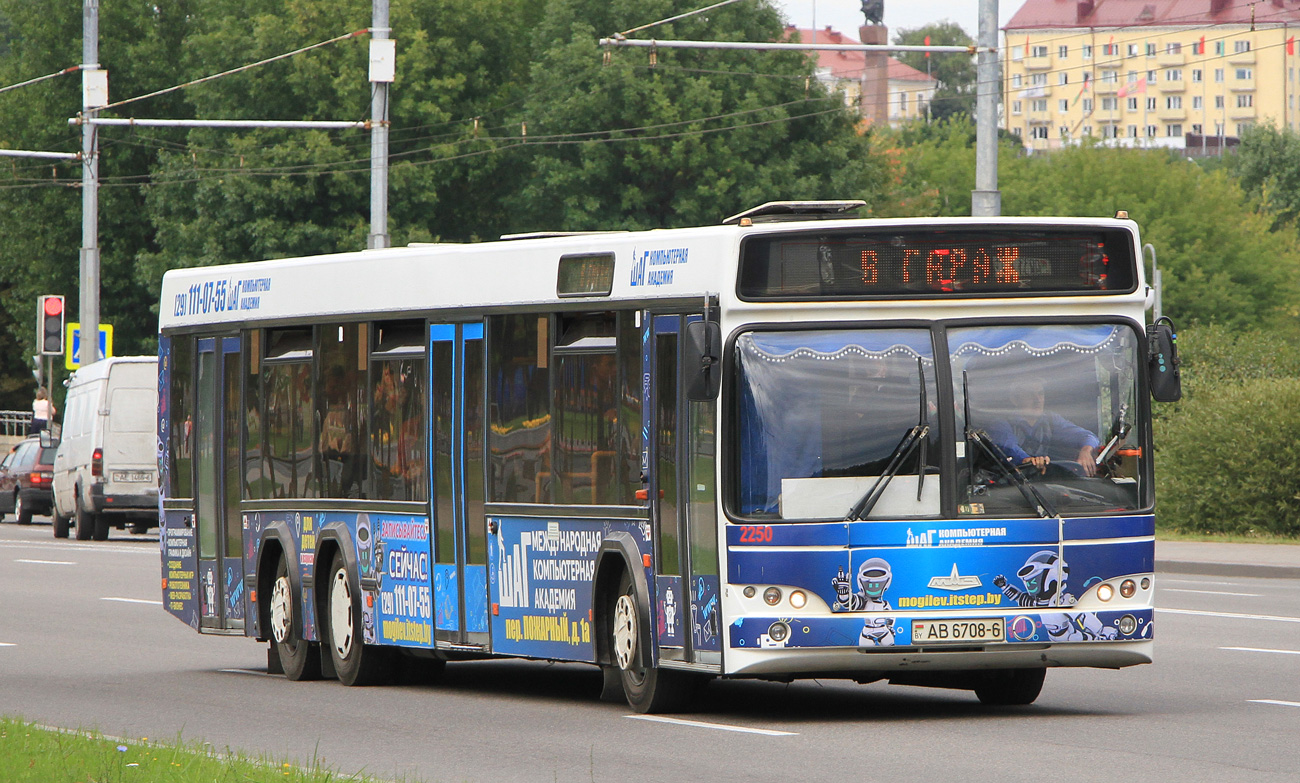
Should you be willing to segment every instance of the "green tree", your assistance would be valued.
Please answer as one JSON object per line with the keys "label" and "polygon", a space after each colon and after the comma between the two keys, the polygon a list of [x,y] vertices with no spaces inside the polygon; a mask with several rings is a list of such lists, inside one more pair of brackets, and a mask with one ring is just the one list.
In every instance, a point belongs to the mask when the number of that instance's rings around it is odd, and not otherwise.
{"label": "green tree", "polygon": [[[973,116],[975,112],[977,73],[973,55],[958,53],[936,53],[904,52],[897,54],[896,59],[922,72],[931,74],[940,83],[930,104],[931,120],[939,120],[961,114]],[[975,41],[956,23],[945,21],[914,28],[902,28],[894,34],[894,43],[898,45],[918,46],[925,45],[928,36],[930,45],[941,46],[957,45],[970,47]]]}
{"label": "green tree", "polygon": [[[537,50],[526,100],[512,115],[521,145],[511,155],[518,164],[519,187],[509,199],[514,230],[623,228],[630,229],[714,223],[724,216],[770,200],[860,197],[879,199],[882,171],[839,96],[826,93],[812,76],[811,60],[802,54],[695,50],[660,50],[653,66],[646,50],[618,49],[605,65],[595,42],[602,36],[698,7],[687,0],[554,0],[536,36]],[[783,34],[782,20],[768,4],[723,7],[642,33],[662,39],[777,40]]]}
{"label": "green tree", "polygon": [[1300,135],[1290,129],[1280,129],[1270,124],[1264,124],[1252,128],[1242,134],[1240,144],[1232,155],[1227,156],[1227,166],[1238,178],[1244,191],[1259,201],[1260,208],[1275,216],[1274,225],[1278,227],[1287,224],[1295,226],[1300,215]]}

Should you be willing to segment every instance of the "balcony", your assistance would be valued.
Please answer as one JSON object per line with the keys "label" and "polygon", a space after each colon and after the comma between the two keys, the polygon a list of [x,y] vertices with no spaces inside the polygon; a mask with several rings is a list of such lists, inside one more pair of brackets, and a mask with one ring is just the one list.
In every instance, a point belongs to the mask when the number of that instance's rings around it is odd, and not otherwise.
{"label": "balcony", "polygon": [[1092,84],[1095,94],[1100,95],[1112,95],[1117,93],[1122,83],[1115,81],[1110,81],[1094,80]]}
{"label": "balcony", "polygon": [[1160,92],[1164,93],[1183,92],[1186,88],[1186,80],[1160,80],[1157,85]]}
{"label": "balcony", "polygon": [[1251,92],[1255,90],[1257,82],[1253,79],[1233,80],[1229,82],[1229,89],[1233,92]]}
{"label": "balcony", "polygon": [[1158,65],[1162,67],[1180,66],[1186,63],[1186,55],[1181,52],[1177,53],[1161,52],[1157,54],[1156,61]]}
{"label": "balcony", "polygon": [[1052,63],[1050,55],[1041,57],[1028,57],[1024,58],[1023,63],[1026,70],[1031,71],[1042,71],[1051,69]]}
{"label": "balcony", "polygon": [[1253,120],[1256,116],[1256,107],[1238,107],[1234,106],[1227,109],[1228,117],[1233,120]]}
{"label": "balcony", "polygon": [[1157,112],[1157,117],[1162,121],[1177,121],[1186,119],[1187,115],[1187,108],[1173,108],[1161,107]]}
{"label": "balcony", "polygon": [[1256,63],[1256,54],[1254,50],[1249,51],[1228,53],[1226,57],[1227,62],[1233,65],[1252,65]]}

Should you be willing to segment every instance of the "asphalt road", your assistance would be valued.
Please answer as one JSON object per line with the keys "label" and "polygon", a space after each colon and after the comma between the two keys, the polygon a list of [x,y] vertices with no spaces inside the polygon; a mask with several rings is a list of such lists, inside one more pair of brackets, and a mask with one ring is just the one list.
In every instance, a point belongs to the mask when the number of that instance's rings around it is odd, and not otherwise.
{"label": "asphalt road", "polygon": [[304,765],[317,758],[341,772],[433,781],[1034,781],[1296,781],[1300,774],[1300,580],[1166,574],[1158,578],[1157,664],[1118,671],[1052,669],[1037,704],[1023,708],[988,708],[966,692],[832,681],[794,683],[715,682],[694,714],[652,720],[596,699],[600,677],[592,667],[513,661],[450,664],[440,682],[348,689],[335,682],[295,683],[265,673],[265,647],[247,639],[198,635],[162,611],[157,538],[115,532],[108,542],[55,541],[47,524],[20,527],[7,520],[0,529],[0,713],[67,728],[93,728],[114,736],[193,740]]}

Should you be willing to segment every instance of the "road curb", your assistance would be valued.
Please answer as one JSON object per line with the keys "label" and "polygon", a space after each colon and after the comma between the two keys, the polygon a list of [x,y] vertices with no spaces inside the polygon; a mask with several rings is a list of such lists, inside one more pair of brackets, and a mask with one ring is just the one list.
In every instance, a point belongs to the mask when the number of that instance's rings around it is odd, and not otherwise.
{"label": "road curb", "polygon": [[1238,577],[1279,578],[1295,579],[1300,578],[1300,566],[1287,566],[1239,563],[1167,560],[1157,559],[1155,565],[1157,573],[1174,573],[1192,575]]}

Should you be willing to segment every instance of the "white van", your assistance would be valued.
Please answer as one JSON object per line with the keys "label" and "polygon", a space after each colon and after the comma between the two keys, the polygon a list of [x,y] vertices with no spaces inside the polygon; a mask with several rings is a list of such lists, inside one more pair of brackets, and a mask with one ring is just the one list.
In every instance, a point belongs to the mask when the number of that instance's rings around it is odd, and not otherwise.
{"label": "white van", "polygon": [[67,537],[74,521],[78,540],[106,540],[111,527],[125,528],[129,523],[132,532],[142,533],[158,523],[157,422],[158,381],[156,356],[109,357],[75,371],[67,383],[68,390],[64,404],[62,438],[55,456],[53,486],[53,526],[55,538]]}

